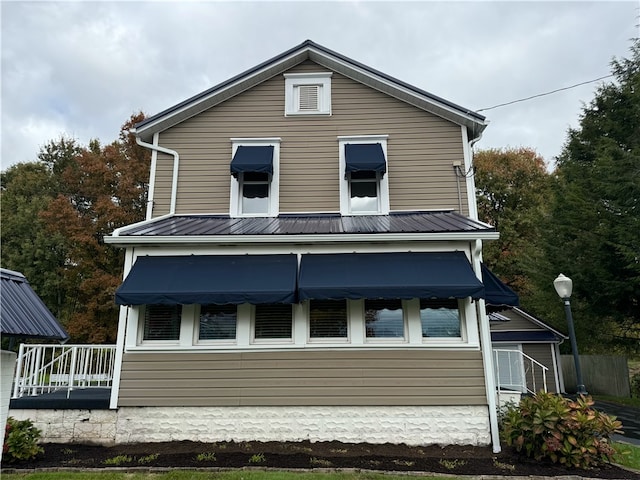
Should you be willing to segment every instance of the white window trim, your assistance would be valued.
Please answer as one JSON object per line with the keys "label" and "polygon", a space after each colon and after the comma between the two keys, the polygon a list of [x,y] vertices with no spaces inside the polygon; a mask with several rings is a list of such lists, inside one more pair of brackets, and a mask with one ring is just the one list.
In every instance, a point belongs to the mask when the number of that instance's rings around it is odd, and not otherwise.
{"label": "white window trim", "polygon": [[347,322],[348,330],[346,338],[310,338],[309,301],[292,305],[292,339],[255,339],[255,306],[246,303],[237,305],[236,340],[198,340],[200,305],[182,305],[182,311],[179,340],[143,340],[144,328],[144,312],[145,306],[131,307],[128,327],[126,351],[246,351],[257,350],[272,351],[293,349],[326,348],[345,348],[349,349],[370,348],[390,348],[407,347],[434,349],[448,348],[461,349],[478,349],[478,331],[474,329],[475,323],[469,320],[473,317],[473,304],[467,299],[458,300],[461,319],[461,337],[451,338],[428,337],[423,339],[419,312],[419,299],[402,300],[404,328],[404,338],[367,338],[364,316],[364,299],[347,300]]}
{"label": "white window trim", "polygon": [[[310,72],[308,73],[285,73],[285,116],[297,116],[320,115],[331,116],[331,80],[332,72]],[[317,85],[320,87],[319,92],[319,107],[318,111],[301,110],[299,108],[297,96],[295,92],[297,87],[303,85]]]}
{"label": "white window trim", "polygon": [[[358,136],[338,136],[339,148],[339,163],[340,209],[341,215],[388,215],[390,210],[388,177],[389,175],[389,168],[387,150],[387,143],[388,135],[362,135]],[[379,208],[378,212],[350,212],[350,194],[349,181],[346,177],[346,166],[345,145],[349,143],[360,144],[369,144],[380,143],[387,163],[387,170],[384,175],[379,176],[378,193],[379,193],[378,204]]]}
{"label": "white window trim", "polygon": [[235,176],[231,175],[230,202],[230,216],[234,218],[245,217],[274,217],[278,215],[279,211],[279,168],[280,146],[281,138],[231,138],[232,146],[232,160],[239,146],[273,146],[273,173],[271,176],[269,186],[269,205],[267,213],[263,214],[246,214],[242,213],[241,204],[242,204],[240,180]]}

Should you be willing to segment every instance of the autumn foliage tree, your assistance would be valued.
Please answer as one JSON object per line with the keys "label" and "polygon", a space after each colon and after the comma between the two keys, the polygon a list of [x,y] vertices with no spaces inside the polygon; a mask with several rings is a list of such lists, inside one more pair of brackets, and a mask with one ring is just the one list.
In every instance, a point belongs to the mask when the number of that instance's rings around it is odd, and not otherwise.
{"label": "autumn foliage tree", "polygon": [[[133,136],[127,131],[144,117],[140,114],[131,117],[123,126],[118,140],[103,146],[95,139],[86,147],[80,147],[75,142],[64,139],[45,145],[39,156],[39,161],[9,169],[3,177],[3,221],[6,208],[5,197],[15,198],[18,183],[32,183],[24,175],[29,171],[48,186],[46,195],[41,195],[37,207],[32,208],[25,220],[34,222],[31,231],[26,226],[22,232],[4,229],[3,238],[15,237],[18,244],[31,235],[52,239],[43,247],[55,259],[42,265],[33,264],[38,254],[18,258],[15,252],[19,250],[19,245],[3,246],[3,265],[26,273],[34,288],[51,307],[51,296],[46,286],[38,284],[41,277],[54,276],[63,287],[61,294],[64,303],[54,310],[75,342],[106,343],[115,341],[118,316],[113,294],[122,280],[123,251],[103,244],[102,238],[117,228],[144,219],[150,158],[148,152],[136,144]],[[7,217],[17,217],[10,211]]]}
{"label": "autumn foliage tree", "polygon": [[547,171],[544,159],[531,148],[513,148],[481,150],[474,155],[475,178],[479,219],[496,227],[500,234],[499,240],[484,243],[483,254],[484,262],[507,284],[522,296],[531,295],[534,287],[530,279],[531,274],[537,267],[542,258],[541,241],[541,233],[544,219],[547,215],[547,206],[551,177]]}

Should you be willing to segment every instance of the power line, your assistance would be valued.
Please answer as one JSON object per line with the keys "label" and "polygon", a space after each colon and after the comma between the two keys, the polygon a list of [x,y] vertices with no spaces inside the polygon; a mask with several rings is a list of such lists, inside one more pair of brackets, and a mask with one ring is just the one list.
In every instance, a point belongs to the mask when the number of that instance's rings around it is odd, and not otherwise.
{"label": "power line", "polygon": [[561,88],[547,92],[538,94],[524,98],[504,103],[489,107],[476,110],[476,112],[480,112],[490,110],[501,107],[525,101],[544,96],[548,95],[562,91],[567,90],[598,81],[615,76],[613,74],[609,74],[595,79],[583,82],[573,85]]}

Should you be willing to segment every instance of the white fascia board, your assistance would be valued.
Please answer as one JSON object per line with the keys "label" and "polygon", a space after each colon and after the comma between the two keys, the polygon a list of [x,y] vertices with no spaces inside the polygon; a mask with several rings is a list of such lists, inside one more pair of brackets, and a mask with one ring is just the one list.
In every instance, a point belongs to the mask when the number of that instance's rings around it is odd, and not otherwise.
{"label": "white fascia board", "polygon": [[499,238],[499,232],[464,232],[460,233],[387,233],[369,235],[365,234],[313,235],[239,235],[209,236],[205,235],[195,236],[105,236],[103,241],[107,244],[117,245],[172,244],[176,245],[183,244],[250,244],[285,243],[336,243],[359,242],[390,242],[413,241],[470,241],[479,239],[486,240],[495,240]]}

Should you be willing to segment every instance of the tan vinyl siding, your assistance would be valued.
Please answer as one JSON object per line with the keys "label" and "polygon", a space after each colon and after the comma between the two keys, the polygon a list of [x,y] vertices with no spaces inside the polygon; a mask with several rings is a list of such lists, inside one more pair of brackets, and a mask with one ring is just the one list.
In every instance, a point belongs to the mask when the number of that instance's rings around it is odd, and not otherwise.
{"label": "tan vinyl siding", "polygon": [[[546,378],[547,388],[549,392],[556,393],[555,376],[555,366],[553,362],[552,349],[554,345],[547,343],[541,344],[522,344],[523,353],[524,353],[544,365],[549,369],[546,373]],[[533,370],[535,374],[535,390],[538,391],[542,389],[544,384],[543,381],[542,369],[537,365]],[[527,384],[530,389],[534,389],[531,369],[527,369],[526,358],[525,361],[525,368],[527,371]]]}
{"label": "tan vinyl siding", "polygon": [[423,350],[360,350],[251,352],[233,353],[128,353],[124,355],[118,406],[297,406],[368,405],[372,406],[429,405],[487,405],[481,355],[479,351],[439,351]]}
{"label": "tan vinyl siding", "polygon": [[[284,116],[284,77],[279,75],[229,100],[161,133],[158,144],[178,151],[180,155],[177,213],[229,213],[231,144],[231,137],[280,137],[280,212],[336,212],[340,210],[339,187],[339,153],[337,137],[343,135],[388,134],[388,168],[391,210],[458,209],[458,192],[452,162],[463,161],[462,133],[459,126],[416,108],[338,74],[334,73],[332,79],[332,116]],[[156,193],[170,191],[170,178],[164,173],[170,171],[171,157],[164,158],[158,161]],[[308,62],[294,68],[290,72],[313,71],[327,71],[327,69]],[[459,179],[464,213],[468,213],[465,180]],[[164,214],[164,203],[158,202],[153,215]]]}
{"label": "tan vinyl siding", "polygon": [[506,310],[498,312],[511,320],[504,322],[494,321],[490,322],[490,327],[491,331],[520,331],[524,330],[529,331],[544,331],[545,329],[541,326],[512,311]]}

